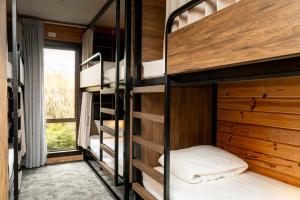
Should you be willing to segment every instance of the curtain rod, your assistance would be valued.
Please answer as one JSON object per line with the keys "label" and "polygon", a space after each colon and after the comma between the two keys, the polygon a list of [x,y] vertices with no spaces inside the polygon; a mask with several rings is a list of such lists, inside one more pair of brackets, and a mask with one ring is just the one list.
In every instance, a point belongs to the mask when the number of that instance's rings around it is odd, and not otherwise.
{"label": "curtain rod", "polygon": [[65,22],[54,21],[52,20],[48,20],[41,18],[31,16],[23,15],[19,15],[18,19],[19,18],[23,18],[34,19],[40,20],[47,24],[59,25],[73,27],[77,28],[81,28],[86,29],[87,27],[86,25],[76,24],[69,23]]}

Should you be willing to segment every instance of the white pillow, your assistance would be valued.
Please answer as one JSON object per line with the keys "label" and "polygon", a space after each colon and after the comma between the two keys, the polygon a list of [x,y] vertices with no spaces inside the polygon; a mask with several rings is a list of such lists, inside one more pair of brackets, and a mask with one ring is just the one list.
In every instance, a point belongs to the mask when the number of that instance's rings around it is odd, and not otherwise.
{"label": "white pillow", "polygon": [[[171,174],[188,183],[192,183],[192,184],[214,180],[221,178],[235,176],[240,174],[248,168],[248,164],[242,160],[238,157],[228,152],[216,147],[208,145],[202,145],[185,149],[177,150],[170,152],[170,172]],[[162,155],[159,159],[159,162],[163,167],[164,163],[164,156]]]}

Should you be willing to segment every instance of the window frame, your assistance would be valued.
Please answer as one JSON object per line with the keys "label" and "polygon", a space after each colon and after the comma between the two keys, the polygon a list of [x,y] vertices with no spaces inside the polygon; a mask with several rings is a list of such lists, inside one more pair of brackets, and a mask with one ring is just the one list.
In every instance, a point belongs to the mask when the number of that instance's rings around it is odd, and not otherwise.
{"label": "window frame", "polygon": [[75,112],[74,118],[62,118],[50,119],[46,119],[46,124],[49,123],[62,123],[75,122],[76,126],[75,141],[76,148],[73,150],[64,150],[54,151],[48,152],[48,157],[56,157],[72,155],[77,154],[81,154],[81,150],[80,150],[78,145],[77,144],[79,125],[80,115],[80,111],[81,107],[79,102],[80,102],[81,97],[80,84],[80,73],[81,51],[81,44],[77,43],[73,43],[60,41],[49,40],[45,40],[44,43],[44,48],[62,50],[70,50],[75,51],[75,86],[74,90],[75,94],[74,100],[76,101],[74,103],[75,107],[74,114]]}

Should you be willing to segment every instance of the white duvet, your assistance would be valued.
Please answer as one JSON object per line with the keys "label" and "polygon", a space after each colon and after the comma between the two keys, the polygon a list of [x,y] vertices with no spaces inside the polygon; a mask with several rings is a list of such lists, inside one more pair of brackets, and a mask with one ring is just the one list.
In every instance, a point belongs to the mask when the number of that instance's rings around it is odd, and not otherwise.
{"label": "white duvet", "polygon": [[[170,178],[170,200],[300,200],[300,189],[296,187],[275,180],[249,171],[247,171],[242,174],[234,177],[221,179],[204,183],[192,184],[187,183],[171,175]],[[163,186],[147,175],[143,173],[143,183],[146,189],[159,200],[163,200]],[[157,167],[156,170],[163,172],[163,167]]]}

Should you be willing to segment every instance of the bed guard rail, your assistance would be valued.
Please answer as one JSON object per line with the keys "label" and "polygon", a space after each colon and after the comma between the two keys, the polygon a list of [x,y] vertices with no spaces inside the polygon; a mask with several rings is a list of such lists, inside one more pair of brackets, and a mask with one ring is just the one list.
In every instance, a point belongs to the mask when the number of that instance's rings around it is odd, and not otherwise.
{"label": "bed guard rail", "polygon": [[93,55],[86,60],[84,61],[80,64],[81,68],[85,65],[92,61],[98,57],[99,57],[99,60],[101,64],[102,62],[102,56],[100,52],[97,52],[97,53]]}

